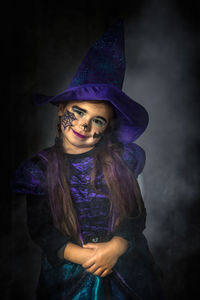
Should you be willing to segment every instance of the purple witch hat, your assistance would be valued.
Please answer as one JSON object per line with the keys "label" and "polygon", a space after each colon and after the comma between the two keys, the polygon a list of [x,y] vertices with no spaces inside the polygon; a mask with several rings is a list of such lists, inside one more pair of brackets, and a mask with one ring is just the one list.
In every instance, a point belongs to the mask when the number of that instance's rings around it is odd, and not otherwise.
{"label": "purple witch hat", "polygon": [[148,114],[144,107],[129,97],[121,90],[122,88],[125,72],[124,36],[123,23],[123,19],[120,19],[104,33],[100,39],[91,47],[86,55],[67,89],[55,96],[34,95],[34,99],[37,104],[43,104],[48,102],[57,105],[61,102],[74,100],[87,101],[93,100],[108,101],[114,106],[119,124],[117,134],[119,140],[123,142],[132,142],[138,138],[145,130],[148,124]]}

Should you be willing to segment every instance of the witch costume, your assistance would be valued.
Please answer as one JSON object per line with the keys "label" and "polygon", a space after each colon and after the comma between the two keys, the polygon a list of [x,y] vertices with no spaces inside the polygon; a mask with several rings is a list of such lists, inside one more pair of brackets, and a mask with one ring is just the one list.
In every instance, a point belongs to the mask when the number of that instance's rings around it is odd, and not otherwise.
{"label": "witch costume", "polygon": [[[143,232],[145,228],[146,212],[144,204],[142,202],[142,214],[137,218],[126,217],[115,230],[109,214],[110,202],[106,195],[107,188],[102,174],[98,174],[96,179],[99,192],[95,191],[90,183],[90,177],[93,164],[93,154],[101,143],[101,139],[92,150],[79,154],[64,154],[67,162],[70,166],[69,179],[70,191],[78,221],[79,237],[82,244],[90,242],[106,242],[116,235],[129,241],[129,246],[125,253],[120,257],[114,267],[113,272],[105,277],[100,277],[88,272],[80,265],[67,261],[64,257],[64,248],[68,242],[77,243],[72,237],[62,233],[53,224],[53,219],[49,202],[46,179],[46,170],[48,162],[48,153],[51,148],[44,149],[20,165],[16,171],[12,184],[14,192],[27,195],[27,202],[28,226],[32,240],[42,248],[42,258],[40,275],[36,293],[37,299],[50,300],[70,299],[74,300],[83,299],[99,300],[110,299],[161,300],[163,297],[160,285],[155,269],[155,262],[149,250],[147,242]],[[118,126],[116,132],[118,141],[123,145],[122,158],[136,178],[142,172],[145,162],[145,151],[133,142],[143,133],[148,124],[148,114],[143,106],[130,98],[121,90],[124,78],[125,70],[124,40],[123,31],[123,20],[121,19],[111,26],[89,50],[77,71],[68,88],[61,93],[53,97],[49,97],[41,95],[35,95],[35,100],[37,104],[51,103],[57,105],[61,102],[76,100],[84,101],[97,100],[109,101],[114,106],[117,117]]]}

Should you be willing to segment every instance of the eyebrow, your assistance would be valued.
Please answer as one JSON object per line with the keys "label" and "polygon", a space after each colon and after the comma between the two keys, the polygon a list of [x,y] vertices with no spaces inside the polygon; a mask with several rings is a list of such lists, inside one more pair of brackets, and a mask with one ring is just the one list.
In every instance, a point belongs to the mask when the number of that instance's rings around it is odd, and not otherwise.
{"label": "eyebrow", "polygon": [[[84,109],[76,105],[73,105],[72,108],[76,108],[80,110],[85,113],[87,113],[87,110]],[[101,119],[105,122],[107,123],[107,120],[101,116],[94,116],[97,118]]]}

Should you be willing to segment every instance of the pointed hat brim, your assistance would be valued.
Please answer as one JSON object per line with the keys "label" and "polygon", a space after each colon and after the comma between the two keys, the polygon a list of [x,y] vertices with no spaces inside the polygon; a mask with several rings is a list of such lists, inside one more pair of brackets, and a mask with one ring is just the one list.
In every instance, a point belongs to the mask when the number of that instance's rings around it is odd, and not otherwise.
{"label": "pointed hat brim", "polygon": [[117,134],[119,140],[126,143],[135,141],[145,130],[148,124],[149,120],[148,114],[146,110],[143,106],[132,99],[128,96],[121,90],[113,85],[107,84],[86,84],[70,88],[67,89],[55,96],[34,95],[34,101],[39,105],[47,103],[51,103],[57,105],[62,102],[75,100],[80,101],[89,101],[91,100],[108,101],[114,106],[117,117],[119,124],[119,128]]}

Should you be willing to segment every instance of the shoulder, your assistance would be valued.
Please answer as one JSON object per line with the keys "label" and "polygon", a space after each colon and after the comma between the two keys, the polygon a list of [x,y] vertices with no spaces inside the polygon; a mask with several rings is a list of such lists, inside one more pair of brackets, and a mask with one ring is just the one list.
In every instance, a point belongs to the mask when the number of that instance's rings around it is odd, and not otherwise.
{"label": "shoulder", "polygon": [[46,148],[32,156],[31,158],[27,159],[20,163],[20,164],[16,170],[14,175],[11,181],[11,187],[14,192],[22,194],[45,195],[47,190],[46,185],[46,168],[48,160],[48,154],[51,148]]}
{"label": "shoulder", "polygon": [[126,144],[123,144],[123,147],[122,158],[128,166],[133,172],[136,177],[143,171],[146,159],[145,151],[138,145],[134,143],[130,143]]}

